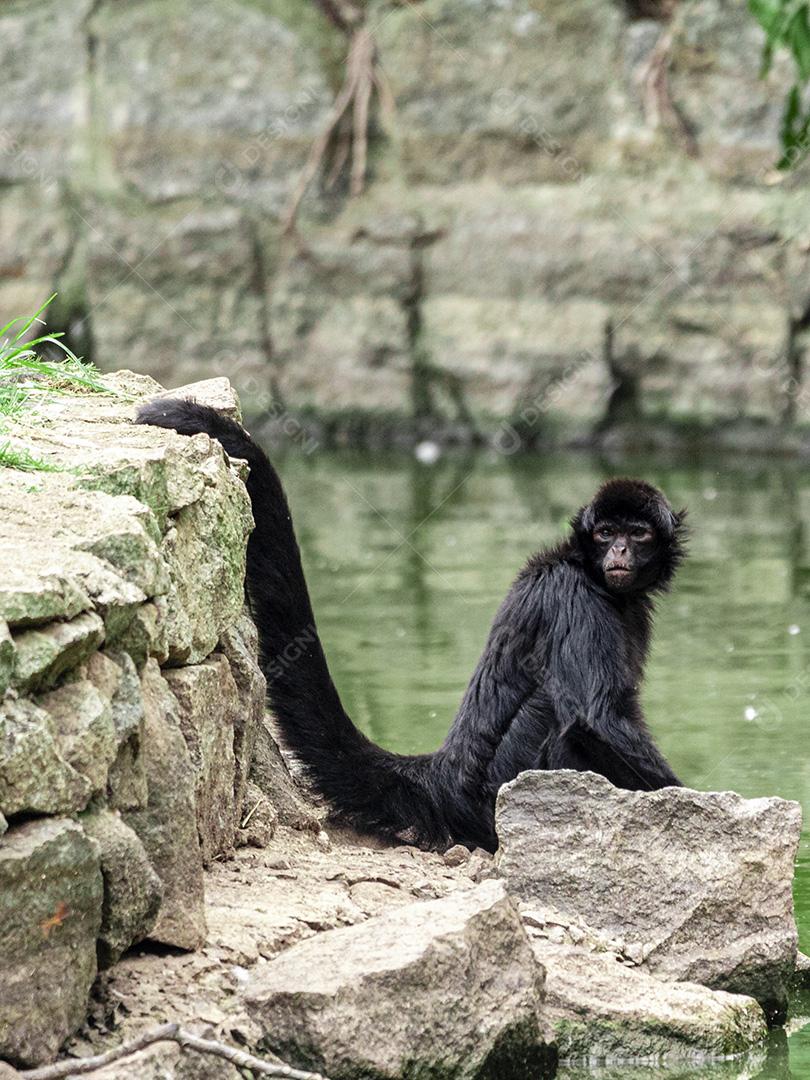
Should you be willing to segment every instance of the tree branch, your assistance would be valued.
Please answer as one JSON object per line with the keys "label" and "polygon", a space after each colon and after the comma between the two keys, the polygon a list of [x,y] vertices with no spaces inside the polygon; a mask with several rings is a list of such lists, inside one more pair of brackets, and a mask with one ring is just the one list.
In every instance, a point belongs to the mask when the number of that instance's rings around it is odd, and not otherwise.
{"label": "tree branch", "polygon": [[354,27],[360,24],[363,18],[363,11],[353,3],[342,0],[316,0],[318,5],[330,21],[340,29],[348,33]]}
{"label": "tree branch", "polygon": [[249,1069],[257,1075],[280,1078],[284,1080],[328,1080],[319,1074],[298,1070],[286,1065],[267,1062],[241,1050],[217,1041],[200,1037],[174,1023],[169,1023],[142,1033],[118,1047],[92,1057],[66,1060],[19,1073],[24,1080],[60,1080],[93,1072],[142,1050],[158,1042],[173,1042],[185,1049],[190,1049],[202,1054],[208,1054],[224,1059],[238,1068]]}
{"label": "tree branch", "polygon": [[369,117],[369,108],[373,86],[374,44],[370,32],[364,27],[356,32],[354,46],[356,73],[356,84],[353,113],[353,149],[350,192],[355,196],[361,194],[364,188],[366,171]]}
{"label": "tree branch", "polygon": [[676,34],[680,29],[680,9],[667,28],[663,30],[638,75],[642,91],[642,104],[646,122],[654,129],[667,128],[681,143],[688,157],[699,158],[698,143],[672,97],[669,81],[669,71]]}
{"label": "tree branch", "polygon": [[311,181],[316,175],[327,149],[331,136],[353,99],[357,85],[357,73],[351,62],[351,51],[350,60],[344,83],[331,109],[325,128],[313,145],[307,162],[297,184],[283,221],[283,232],[288,233],[293,230],[299,206]]}
{"label": "tree branch", "polygon": [[376,91],[381,111],[390,123],[395,113],[393,94],[380,68],[373,34],[363,22],[364,11],[351,0],[314,0],[335,26],[348,36],[349,42],[344,80],[327,117],[324,129],[314,142],[282,218],[282,232],[286,235],[295,234],[296,222],[301,202],[324,162],[330,147],[334,147],[333,159],[325,180],[325,189],[330,191],[351,156],[349,191],[352,196],[362,195],[367,179],[369,134],[372,103]]}

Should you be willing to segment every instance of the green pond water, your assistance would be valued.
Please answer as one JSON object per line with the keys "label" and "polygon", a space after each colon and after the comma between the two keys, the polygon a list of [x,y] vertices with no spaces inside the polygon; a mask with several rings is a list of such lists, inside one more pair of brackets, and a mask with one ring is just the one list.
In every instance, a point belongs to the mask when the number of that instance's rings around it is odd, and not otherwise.
{"label": "green pond water", "polygon": [[[559,538],[572,514],[610,474],[636,474],[662,487],[675,506],[688,505],[692,532],[690,553],[671,594],[660,602],[652,655],[643,696],[650,725],[676,771],[687,785],[706,790],[731,789],[750,797],[775,794],[801,802],[810,826],[810,755],[806,752],[810,683],[810,466],[730,462],[718,469],[694,463],[610,462],[572,454],[563,458],[448,455],[429,468],[405,456],[315,452],[308,455],[289,453],[277,460],[290,497],[320,630],[338,688],[351,717],[374,741],[399,752],[429,751],[441,743],[485,640],[491,618],[517,570],[530,552]],[[794,999],[788,1038],[775,1032],[767,1049],[746,1059],[693,1067],[563,1070],[563,1077],[707,1077],[810,1077],[810,1012],[810,997]],[[810,950],[810,827],[799,852],[794,890],[802,947]]]}

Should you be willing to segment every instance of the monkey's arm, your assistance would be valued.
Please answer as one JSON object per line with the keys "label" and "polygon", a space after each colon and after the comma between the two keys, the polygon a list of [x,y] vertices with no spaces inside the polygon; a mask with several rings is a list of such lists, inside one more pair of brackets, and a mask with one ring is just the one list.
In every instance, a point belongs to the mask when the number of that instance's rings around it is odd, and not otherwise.
{"label": "monkey's arm", "polygon": [[512,778],[523,769],[536,767],[538,750],[548,735],[553,716],[547,712],[545,717],[537,707],[538,687],[537,645],[542,607],[543,576],[526,568],[513,584],[496,615],[485,647],[463,697],[459,710],[440,754],[447,767],[451,768],[469,798],[479,801],[490,788],[492,796],[503,781]]}
{"label": "monkey's arm", "polygon": [[620,788],[648,790],[681,784],[654,743],[644,720],[619,618],[609,601],[590,588],[575,568],[560,566],[551,577],[547,591],[549,626],[546,640],[547,690],[553,700],[559,725],[546,744],[543,762],[546,768],[570,768],[598,772]]}

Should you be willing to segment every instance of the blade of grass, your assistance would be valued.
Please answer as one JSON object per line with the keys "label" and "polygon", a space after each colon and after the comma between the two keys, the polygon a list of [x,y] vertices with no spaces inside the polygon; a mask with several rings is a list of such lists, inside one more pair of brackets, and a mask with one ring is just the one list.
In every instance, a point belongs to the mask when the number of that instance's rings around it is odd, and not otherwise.
{"label": "blade of grass", "polygon": [[27,450],[19,450],[12,447],[10,441],[0,444],[0,467],[29,472],[57,472],[61,471],[58,466],[52,465],[36,457]]}
{"label": "blade of grass", "polygon": [[[102,383],[90,373],[80,373],[73,368],[64,367],[58,363],[44,361],[31,356],[20,361],[14,361],[8,365],[7,371],[20,372],[25,371],[49,377],[56,380],[76,384],[97,391],[105,389]],[[48,387],[48,389],[56,392],[56,387]]]}
{"label": "blade of grass", "polygon": [[50,305],[57,294],[55,292],[49,299],[45,301],[37,311],[31,316],[23,316],[13,320],[6,327],[12,326],[15,322],[24,321],[23,327],[12,340],[11,344],[14,345],[25,335],[34,322],[38,321],[44,324],[44,320],[38,318],[46,308]]}

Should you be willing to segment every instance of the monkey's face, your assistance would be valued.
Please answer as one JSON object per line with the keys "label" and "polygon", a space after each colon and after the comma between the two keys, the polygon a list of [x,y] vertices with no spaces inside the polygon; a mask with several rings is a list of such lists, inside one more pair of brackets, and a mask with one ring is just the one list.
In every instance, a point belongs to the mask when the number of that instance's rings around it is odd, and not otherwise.
{"label": "monkey's face", "polygon": [[621,593],[649,587],[658,576],[657,557],[659,548],[657,532],[654,526],[641,518],[633,519],[605,519],[598,521],[591,534],[593,549],[593,562],[608,589],[612,592]]}
{"label": "monkey's face", "polygon": [[643,481],[619,478],[607,481],[588,505],[583,507],[572,520],[573,542],[590,577],[613,594],[623,594],[666,590],[684,554],[685,510],[675,513],[661,492]]}

